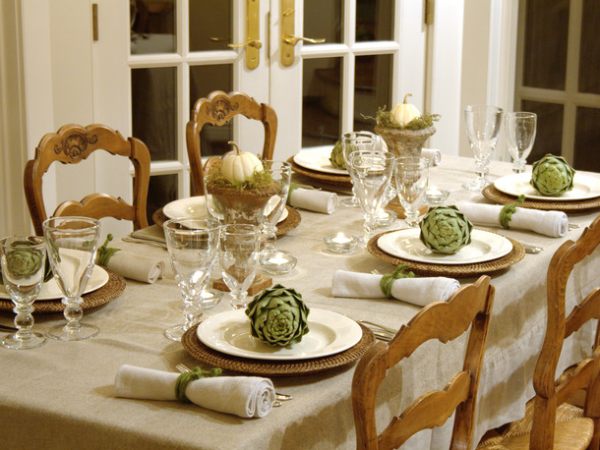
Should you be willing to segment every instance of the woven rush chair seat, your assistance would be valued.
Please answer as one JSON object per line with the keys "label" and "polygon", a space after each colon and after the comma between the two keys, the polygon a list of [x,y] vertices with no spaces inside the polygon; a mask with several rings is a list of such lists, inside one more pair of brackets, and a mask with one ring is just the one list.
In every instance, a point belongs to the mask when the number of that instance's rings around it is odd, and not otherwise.
{"label": "woven rush chair seat", "polygon": [[[591,441],[594,429],[593,419],[583,417],[583,409],[564,403],[557,408],[556,415],[556,422],[554,438],[554,449],[571,450],[586,449]],[[486,439],[477,446],[477,450],[528,450],[533,422],[533,402],[529,402],[526,409],[526,413],[524,418],[509,425],[502,435]]]}

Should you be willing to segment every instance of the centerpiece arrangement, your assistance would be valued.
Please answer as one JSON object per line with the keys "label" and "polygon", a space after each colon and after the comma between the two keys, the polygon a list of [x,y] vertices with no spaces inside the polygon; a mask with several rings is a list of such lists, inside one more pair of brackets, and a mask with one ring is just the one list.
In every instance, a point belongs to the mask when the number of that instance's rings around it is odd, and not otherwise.
{"label": "centerpiece arrangement", "polygon": [[450,255],[456,253],[463,247],[471,242],[471,233],[473,226],[471,222],[460,212],[456,206],[443,206],[431,208],[420,223],[420,239],[423,244],[435,253],[446,254]]}
{"label": "centerpiece arrangement", "polygon": [[559,196],[573,188],[573,182],[575,171],[567,162],[563,157],[547,154],[533,164],[532,175],[530,183],[542,196]]}
{"label": "centerpiece arrangement", "polygon": [[245,311],[250,320],[252,336],[267,344],[274,346],[286,347],[300,342],[303,336],[309,332],[308,321],[309,309],[302,299],[302,295],[295,290],[278,284],[265,290],[254,298],[248,305]]}
{"label": "centerpiece arrangement", "polygon": [[233,149],[221,158],[212,158],[206,163],[204,180],[206,192],[209,196],[208,206],[211,213],[225,224],[235,223],[260,224],[264,222],[264,217],[274,210],[276,205],[280,200],[281,188],[280,183],[274,180],[270,173],[264,170],[263,164],[256,155],[245,151],[241,151],[235,142],[229,142]]}
{"label": "centerpiece arrangement", "polygon": [[408,98],[413,94],[406,94],[402,103],[397,104],[390,112],[384,109],[379,109],[376,114],[375,120],[376,120],[375,132],[381,136],[385,141],[389,150],[399,156],[420,156],[422,148],[426,140],[434,134],[436,130],[433,125],[434,121],[439,121],[440,115],[427,113],[422,114],[415,105],[408,103]]}

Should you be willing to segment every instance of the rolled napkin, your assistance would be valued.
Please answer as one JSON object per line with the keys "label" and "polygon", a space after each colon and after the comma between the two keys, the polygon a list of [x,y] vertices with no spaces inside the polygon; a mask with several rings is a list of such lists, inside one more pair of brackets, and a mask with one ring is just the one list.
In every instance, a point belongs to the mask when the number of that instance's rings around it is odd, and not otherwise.
{"label": "rolled napkin", "polygon": [[439,165],[441,161],[442,155],[441,151],[439,149],[423,148],[422,148],[421,152],[421,156],[426,158],[430,160],[431,164],[429,165],[434,166],[435,166]]}
{"label": "rolled napkin", "polygon": [[[419,306],[423,306],[436,301],[446,301],[460,286],[459,282],[455,279],[443,277],[424,277],[420,278],[403,278],[394,280],[391,286],[391,295],[395,298]],[[334,297],[373,298],[386,298],[380,285],[383,275],[337,270],[334,275],[332,282],[332,293]]]}
{"label": "rolled napkin", "polygon": [[337,196],[335,193],[313,189],[308,189],[299,187],[292,190],[289,197],[289,204],[294,207],[300,208],[316,212],[331,214],[335,211],[337,203]]}
{"label": "rolled napkin", "polygon": [[[275,398],[275,391],[271,380],[265,378],[241,376],[215,376],[190,381],[185,389],[185,395],[189,401],[201,407],[223,413],[236,415],[243,418],[264,417],[271,411],[273,402]],[[152,400],[177,400],[177,381],[181,374],[123,364],[118,370],[115,380],[115,388],[117,397]]]}
{"label": "rolled napkin", "polygon": [[[527,230],[551,237],[562,237],[568,232],[568,217],[564,212],[556,211],[543,211],[520,207],[517,206],[508,223],[508,228]],[[467,202],[458,202],[456,205],[459,209],[471,222],[486,226],[500,227],[500,213],[504,207],[501,205],[492,205]]]}
{"label": "rolled napkin", "polygon": [[164,259],[145,256],[124,250],[119,250],[110,257],[105,267],[127,278],[143,282],[153,284],[157,279],[161,278],[165,267]]}

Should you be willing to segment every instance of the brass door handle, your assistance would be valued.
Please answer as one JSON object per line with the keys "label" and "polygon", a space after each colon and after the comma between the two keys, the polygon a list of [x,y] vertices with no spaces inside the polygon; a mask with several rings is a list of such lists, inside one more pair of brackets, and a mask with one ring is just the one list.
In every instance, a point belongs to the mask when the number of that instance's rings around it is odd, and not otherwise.
{"label": "brass door handle", "polygon": [[262,46],[262,44],[260,40],[249,40],[244,43],[232,43],[228,44],[228,47],[234,49],[249,47],[251,47],[256,49],[260,49]]}
{"label": "brass door handle", "polygon": [[283,37],[283,41],[287,44],[294,46],[300,41],[314,44],[318,44],[326,42],[326,38],[311,38],[287,35]]}
{"label": "brass door handle", "polygon": [[[242,43],[230,43],[226,45],[230,48],[235,49],[243,48],[245,51],[245,60],[246,66],[250,71],[258,67],[260,59],[260,50],[262,46],[260,39],[260,0],[246,0],[246,40]],[[209,37],[209,40],[216,42],[222,42],[226,40],[221,37]]]}

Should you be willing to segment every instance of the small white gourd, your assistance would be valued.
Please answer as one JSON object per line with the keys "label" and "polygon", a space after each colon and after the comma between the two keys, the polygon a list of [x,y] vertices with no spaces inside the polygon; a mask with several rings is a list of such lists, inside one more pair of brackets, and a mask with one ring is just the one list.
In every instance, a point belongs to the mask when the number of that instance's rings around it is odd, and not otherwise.
{"label": "small white gourd", "polygon": [[232,146],[233,150],[224,155],[221,167],[221,173],[226,179],[235,184],[244,182],[250,178],[256,172],[262,172],[264,169],[262,163],[257,156],[249,152],[241,151],[235,142],[229,140],[228,144]]}
{"label": "small white gourd", "polygon": [[407,103],[408,97],[413,95],[409,93],[404,96],[403,102],[398,104],[393,108],[391,112],[392,118],[395,124],[402,128],[403,128],[414,119],[421,116],[420,112],[415,105]]}

